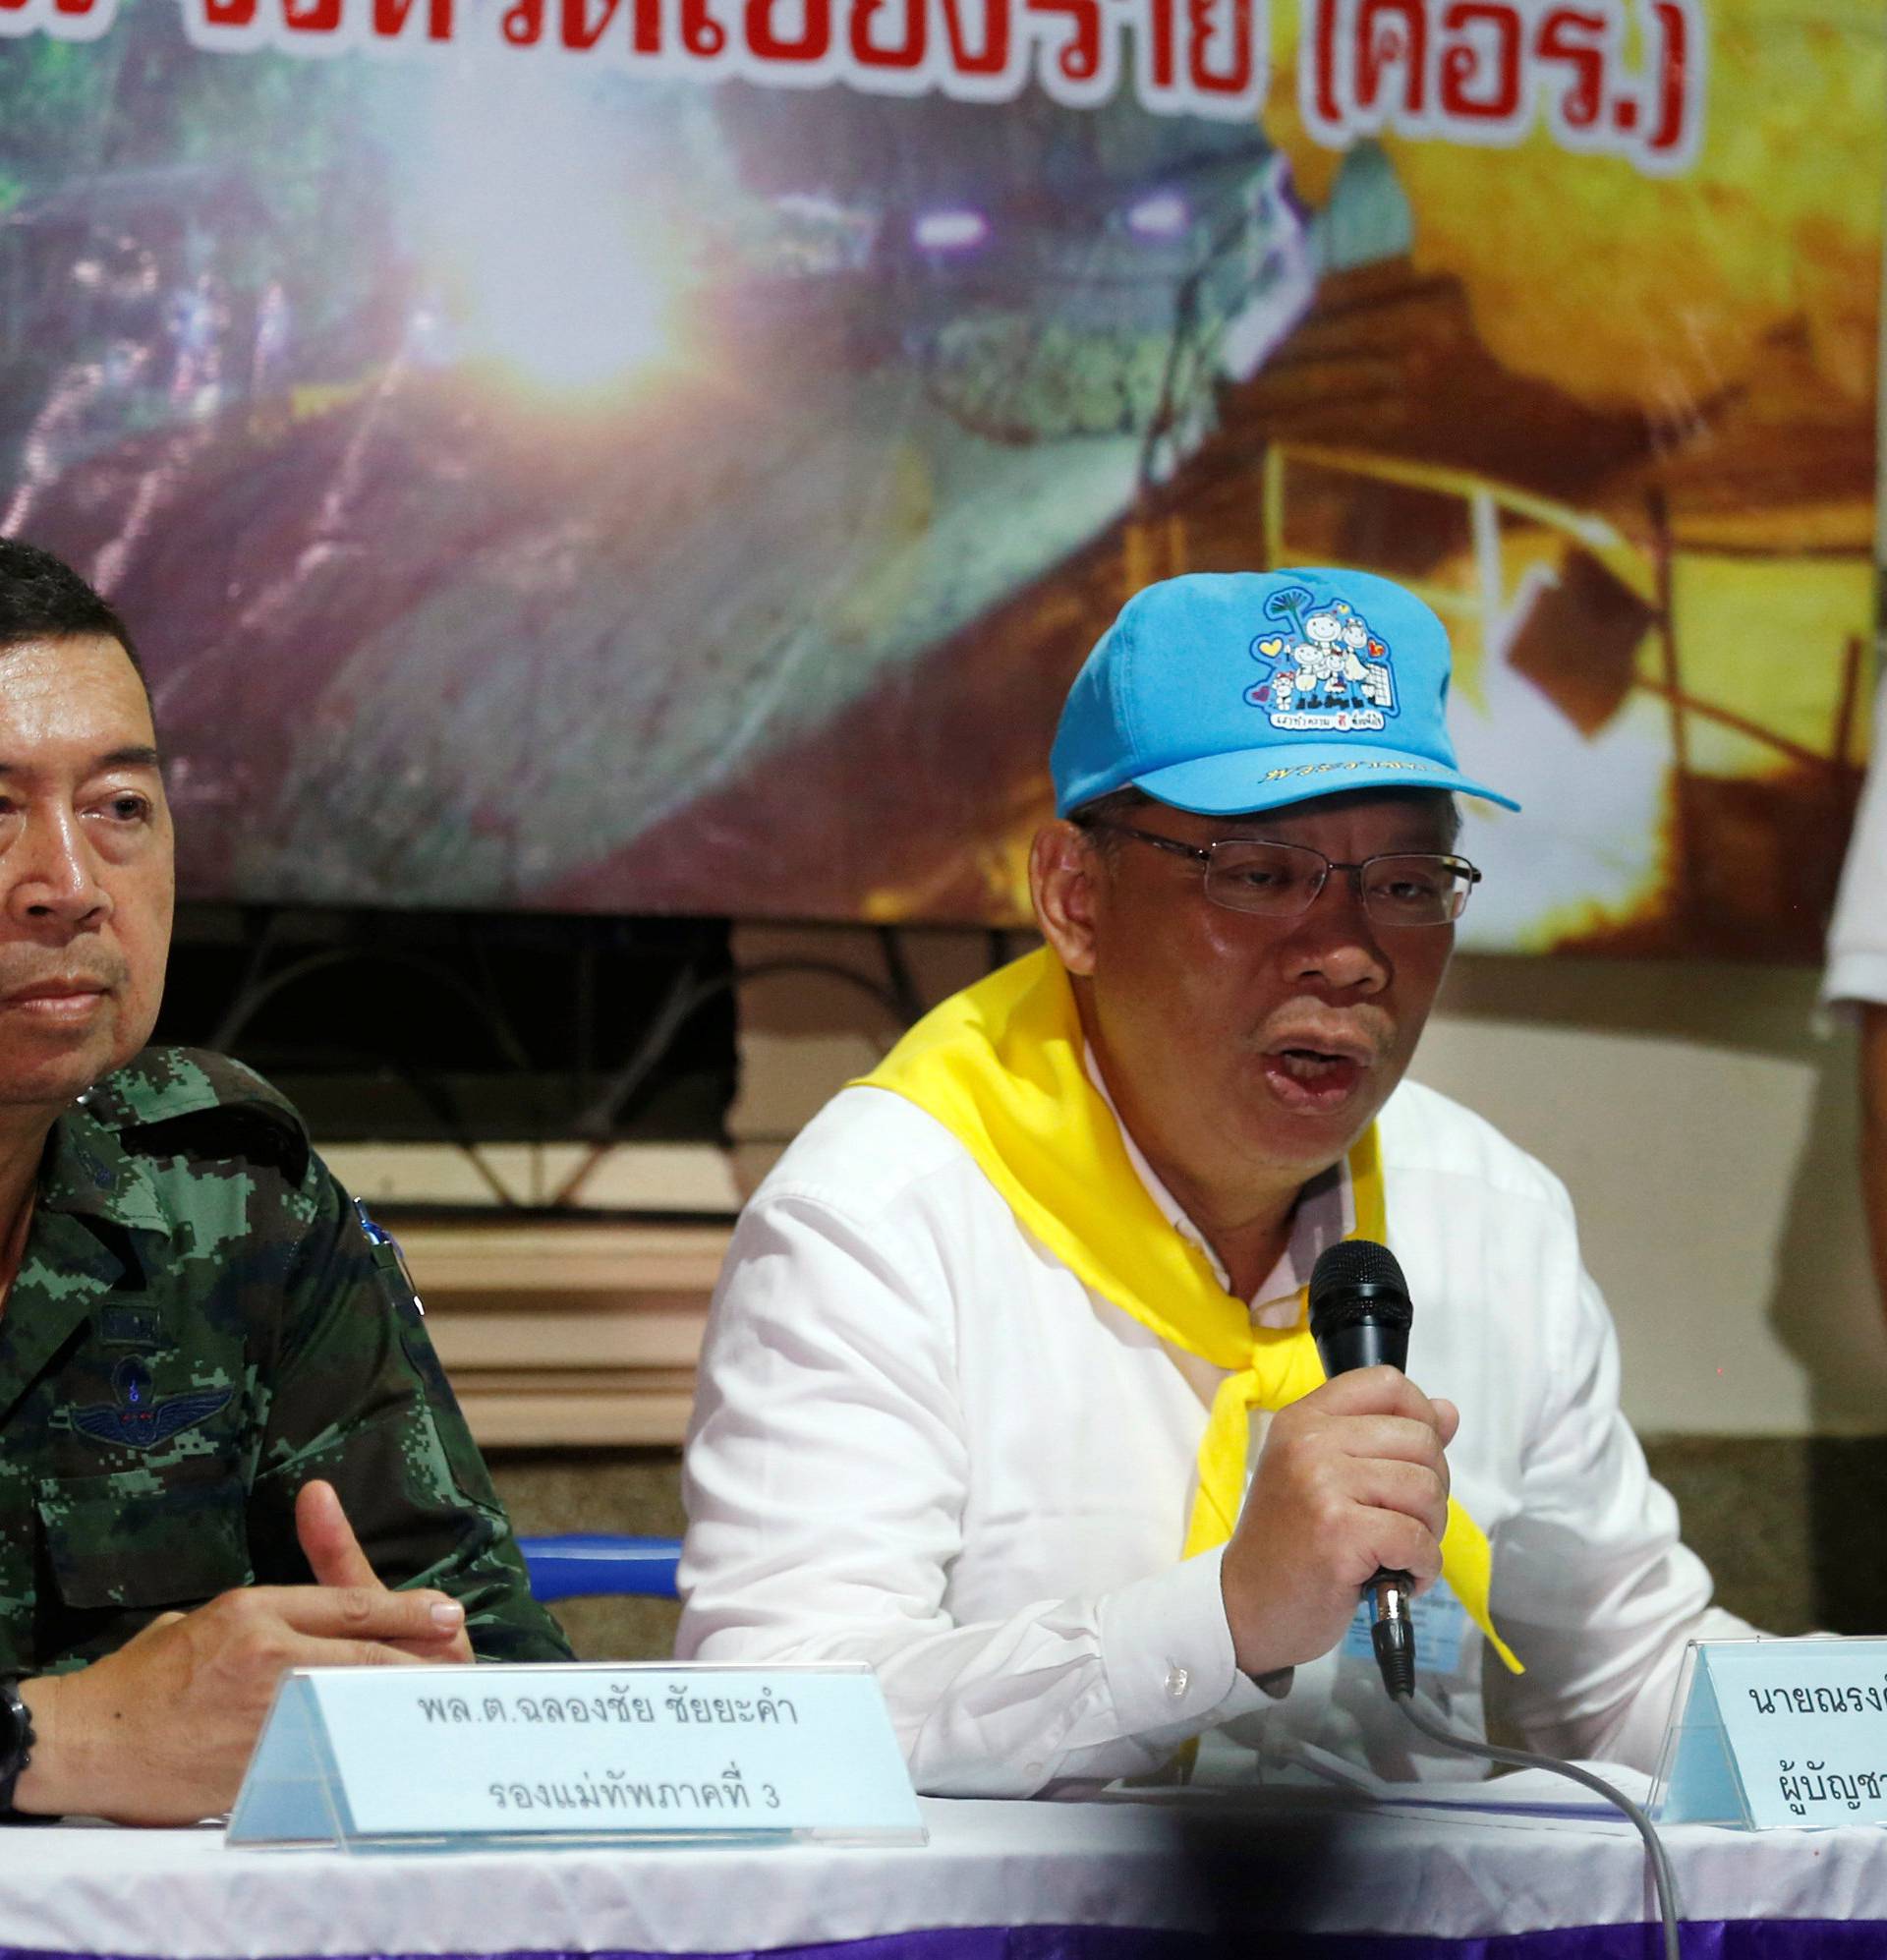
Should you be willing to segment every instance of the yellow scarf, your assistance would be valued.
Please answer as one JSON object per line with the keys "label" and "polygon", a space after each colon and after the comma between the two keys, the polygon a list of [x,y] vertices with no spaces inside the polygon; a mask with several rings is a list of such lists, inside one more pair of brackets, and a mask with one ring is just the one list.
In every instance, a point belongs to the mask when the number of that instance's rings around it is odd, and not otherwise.
{"label": "yellow scarf", "polygon": [[[939,1120],[964,1144],[1027,1230],[1086,1284],[1165,1339],[1229,1372],[1215,1396],[1198,1458],[1197,1491],[1184,1546],[1185,1557],[1229,1540],[1243,1501],[1251,1409],[1281,1410],[1325,1381],[1300,1292],[1298,1322],[1289,1329],[1253,1328],[1248,1307],[1221,1286],[1203,1252],[1171,1228],[1131,1164],[1117,1124],[1086,1073],[1083,1030],[1065,972],[1045,949],[1018,960],[945,1002],[915,1025],[862,1083],[898,1093]],[[1511,1670],[1522,1671],[1488,1617],[1491,1554],[1486,1535],[1452,1497],[1443,1547],[1443,1573],[1466,1611]],[[1358,1237],[1381,1240],[1386,1227],[1378,1137],[1373,1124],[1348,1155]]]}

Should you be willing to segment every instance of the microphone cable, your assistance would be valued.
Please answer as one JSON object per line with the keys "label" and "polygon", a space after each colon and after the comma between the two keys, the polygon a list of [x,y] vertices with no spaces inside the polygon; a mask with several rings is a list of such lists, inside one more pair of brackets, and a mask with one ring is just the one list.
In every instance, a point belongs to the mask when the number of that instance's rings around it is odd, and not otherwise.
{"label": "microphone cable", "polygon": [[1432,1741],[1448,1749],[1508,1766],[1548,1769],[1590,1789],[1620,1810],[1630,1821],[1644,1842],[1651,1867],[1662,1925],[1664,1960],[1681,1960],[1678,1890],[1668,1855],[1654,1824],[1641,1807],[1604,1779],[1573,1762],[1476,1740],[1448,1728],[1415,1706],[1411,1685],[1389,1681],[1387,1668],[1384,1677],[1392,1700],[1415,1728]]}
{"label": "microphone cable", "polygon": [[[1646,1813],[1613,1785],[1572,1762],[1477,1741],[1433,1720],[1414,1706],[1415,1639],[1410,1607],[1413,1585],[1409,1573],[1379,1568],[1363,1588],[1376,1606],[1370,1637],[1385,1688],[1414,1728],[1446,1749],[1508,1766],[1547,1769],[1590,1789],[1625,1814],[1643,1840],[1649,1857],[1662,1924],[1665,1960],[1680,1960],[1678,1887],[1664,1847]],[[1326,1375],[1331,1380],[1352,1369],[1382,1364],[1404,1369],[1412,1310],[1401,1267],[1387,1245],[1365,1239],[1349,1239],[1326,1247],[1317,1260],[1307,1287],[1308,1324]]]}

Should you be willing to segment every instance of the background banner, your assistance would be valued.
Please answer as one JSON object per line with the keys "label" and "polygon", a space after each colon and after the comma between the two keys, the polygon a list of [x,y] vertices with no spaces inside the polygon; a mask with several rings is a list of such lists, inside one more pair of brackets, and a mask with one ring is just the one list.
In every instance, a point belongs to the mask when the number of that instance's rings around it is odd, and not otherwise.
{"label": "background banner", "polygon": [[1871,677],[1874,410],[1886,66],[1878,9],[1758,0],[0,0],[0,528],[68,554],[123,605],[140,634],[173,769],[187,894],[248,900],[1008,922],[1025,916],[1022,852],[1049,801],[1045,751],[1068,677],[1127,593],[1172,571],[1349,562],[1404,579],[1444,610],[1458,644],[1456,726],[1464,769],[1520,796],[1524,816],[1470,810],[1464,847],[1489,873],[1462,933],[1478,948],[1814,956],[1857,783]]}

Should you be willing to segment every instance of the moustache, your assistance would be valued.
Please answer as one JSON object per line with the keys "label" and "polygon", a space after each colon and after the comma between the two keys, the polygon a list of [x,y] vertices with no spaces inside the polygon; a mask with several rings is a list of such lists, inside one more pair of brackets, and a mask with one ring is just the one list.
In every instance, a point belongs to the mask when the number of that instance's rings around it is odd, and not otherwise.
{"label": "moustache", "polygon": [[1282,1047],[1292,1046],[1346,1056],[1365,1066],[1373,1066],[1394,1048],[1397,1024],[1390,1015],[1365,1004],[1337,1012],[1306,1003],[1294,1004],[1270,1015],[1249,1044],[1259,1054],[1269,1054]]}

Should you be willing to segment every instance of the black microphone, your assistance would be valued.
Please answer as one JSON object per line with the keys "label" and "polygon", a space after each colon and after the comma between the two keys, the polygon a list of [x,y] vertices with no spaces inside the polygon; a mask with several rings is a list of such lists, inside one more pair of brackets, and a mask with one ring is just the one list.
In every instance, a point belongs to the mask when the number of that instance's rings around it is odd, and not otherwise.
{"label": "black microphone", "polygon": [[[1317,1260],[1308,1287],[1309,1326],[1327,1376],[1333,1379],[1350,1369],[1382,1364],[1404,1369],[1412,1309],[1401,1265],[1384,1244],[1354,1238],[1327,1247]],[[1364,1587],[1375,1603],[1372,1643],[1386,1688],[1392,1696],[1412,1696],[1415,1676],[1415,1643],[1410,1608],[1414,1582],[1407,1572],[1379,1568]]]}

